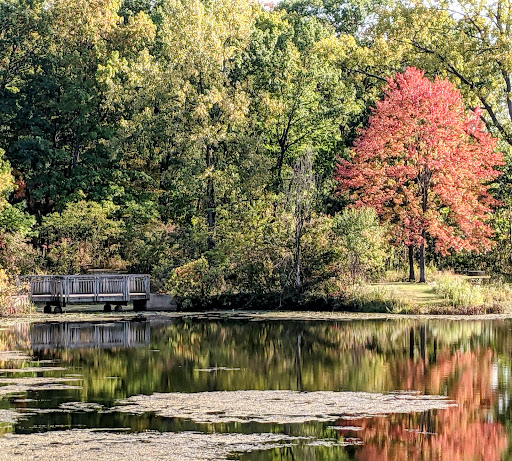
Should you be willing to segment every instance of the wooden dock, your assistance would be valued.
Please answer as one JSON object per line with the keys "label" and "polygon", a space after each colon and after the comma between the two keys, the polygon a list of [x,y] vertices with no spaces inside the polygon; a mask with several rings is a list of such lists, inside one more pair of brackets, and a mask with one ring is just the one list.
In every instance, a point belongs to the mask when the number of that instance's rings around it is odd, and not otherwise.
{"label": "wooden dock", "polygon": [[92,275],[54,275],[32,276],[23,277],[23,281],[29,282],[30,288],[30,298],[35,303],[45,303],[44,313],[51,313],[51,306],[55,306],[54,312],[59,313],[67,304],[80,303],[104,303],[104,311],[111,311],[113,303],[117,311],[122,310],[122,306],[132,302],[136,311],[145,310],[150,296],[150,280],[149,275],[141,274],[96,274]]}

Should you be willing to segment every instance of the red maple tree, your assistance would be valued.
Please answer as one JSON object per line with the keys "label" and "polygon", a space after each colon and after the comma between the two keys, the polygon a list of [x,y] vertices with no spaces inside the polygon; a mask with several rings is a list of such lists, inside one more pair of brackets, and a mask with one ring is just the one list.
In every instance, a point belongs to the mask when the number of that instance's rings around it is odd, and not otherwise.
{"label": "red maple tree", "polygon": [[338,194],[349,191],[355,206],[372,206],[383,220],[393,226],[393,243],[408,245],[412,279],[414,279],[412,251],[414,247],[420,248],[420,281],[425,282],[424,258],[427,235],[435,242],[435,250],[442,254],[463,249],[481,251],[490,248],[492,231],[485,222],[497,202],[488,193],[488,183],[501,173],[494,168],[504,163],[502,153],[495,152],[496,140],[485,131],[478,109],[466,113],[460,92],[448,81],[436,77],[434,83],[425,77],[423,72],[415,68],[410,68],[388,79],[384,99],[376,103],[367,127],[355,142],[352,161],[340,160],[335,175],[338,185]]}

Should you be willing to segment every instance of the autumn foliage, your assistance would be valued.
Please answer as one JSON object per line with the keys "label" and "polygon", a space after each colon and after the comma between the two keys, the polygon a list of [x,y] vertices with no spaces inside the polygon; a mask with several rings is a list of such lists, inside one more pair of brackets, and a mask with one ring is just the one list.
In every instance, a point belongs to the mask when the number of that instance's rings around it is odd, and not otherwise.
{"label": "autumn foliage", "polygon": [[340,194],[349,191],[355,206],[372,206],[384,221],[392,225],[394,242],[424,247],[428,235],[435,243],[435,249],[442,254],[463,249],[479,251],[490,248],[492,230],[485,222],[496,202],[488,193],[488,183],[500,174],[495,168],[503,163],[502,153],[495,152],[496,140],[485,131],[479,110],[466,112],[460,94],[449,81],[437,77],[433,82],[425,77],[423,72],[415,68],[408,68],[405,72],[388,79],[384,99],[378,102],[369,120],[369,125],[355,142],[351,161],[340,160],[335,176]]}

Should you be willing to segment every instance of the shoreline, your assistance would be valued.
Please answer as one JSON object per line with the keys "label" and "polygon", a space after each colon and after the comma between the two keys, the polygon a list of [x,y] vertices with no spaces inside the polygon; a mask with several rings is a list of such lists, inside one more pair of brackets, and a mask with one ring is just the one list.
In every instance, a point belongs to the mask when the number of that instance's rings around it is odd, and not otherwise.
{"label": "shoreline", "polygon": [[39,312],[13,317],[0,317],[0,328],[8,327],[24,323],[50,323],[99,321],[97,322],[128,320],[138,317],[143,317],[151,322],[170,320],[189,319],[203,321],[223,320],[246,321],[352,321],[369,320],[446,320],[453,321],[512,320],[512,313],[490,314],[418,314],[384,313],[341,312],[318,311],[291,311],[247,310],[217,310],[186,312],[146,311],[139,312],[129,311],[118,313],[108,313],[92,311],[73,311],[60,314],[46,314]]}

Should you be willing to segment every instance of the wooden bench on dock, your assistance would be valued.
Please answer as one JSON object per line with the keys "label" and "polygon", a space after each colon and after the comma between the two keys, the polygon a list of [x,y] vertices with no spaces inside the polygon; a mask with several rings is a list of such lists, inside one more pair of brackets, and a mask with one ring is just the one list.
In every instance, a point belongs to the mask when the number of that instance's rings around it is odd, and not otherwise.
{"label": "wooden bench on dock", "polygon": [[104,311],[110,312],[114,303],[116,311],[121,311],[122,307],[133,301],[134,311],[146,310],[147,303],[150,298],[150,282],[149,275],[141,274],[95,274],[93,275],[43,275],[23,277],[23,281],[29,282],[30,288],[30,298],[35,303],[45,303],[44,312],[51,313],[51,307],[55,306],[54,313],[60,313],[67,304],[88,303],[104,303]]}

